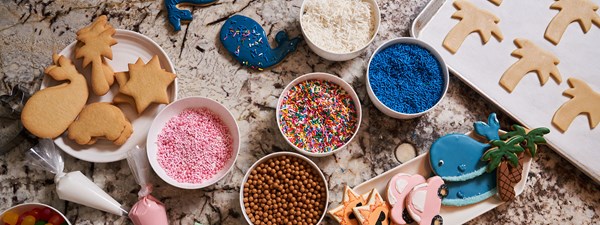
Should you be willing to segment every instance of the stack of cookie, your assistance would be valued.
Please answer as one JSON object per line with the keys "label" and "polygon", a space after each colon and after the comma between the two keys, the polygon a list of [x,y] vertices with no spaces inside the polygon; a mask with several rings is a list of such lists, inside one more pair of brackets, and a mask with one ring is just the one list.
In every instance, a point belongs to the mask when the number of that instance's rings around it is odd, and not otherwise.
{"label": "stack of cookie", "polygon": [[81,29],[77,33],[77,43],[75,47],[75,57],[82,60],[82,69],[91,66],[91,73],[88,81],[77,69],[71,60],[63,56],[53,55],[53,65],[46,68],[45,73],[55,80],[67,82],[35,92],[25,105],[21,117],[24,127],[30,132],[40,138],[56,138],[68,130],[68,137],[80,145],[90,145],[96,143],[97,139],[107,139],[117,145],[123,145],[133,132],[133,127],[120,108],[110,103],[97,102],[86,105],[89,96],[87,82],[89,81],[92,93],[99,96],[107,94],[114,82],[116,76],[120,88],[114,99],[114,103],[131,103],[141,114],[151,103],[169,104],[167,89],[177,76],[161,68],[157,55],[145,65],[140,58],[135,64],[129,64],[129,71],[115,73],[105,59],[113,59],[112,46],[118,43],[112,36],[117,32],[109,23],[106,16],[101,16],[90,25]]}

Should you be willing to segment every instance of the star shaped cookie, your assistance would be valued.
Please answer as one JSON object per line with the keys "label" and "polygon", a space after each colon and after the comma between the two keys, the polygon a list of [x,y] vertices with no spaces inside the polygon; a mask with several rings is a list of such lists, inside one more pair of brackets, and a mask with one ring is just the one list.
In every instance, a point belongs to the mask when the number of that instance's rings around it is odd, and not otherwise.
{"label": "star shaped cookie", "polygon": [[176,77],[176,75],[161,68],[158,56],[155,55],[147,64],[144,64],[140,57],[135,64],[129,64],[129,78],[124,85],[120,86],[119,92],[131,96],[134,100],[136,108],[139,113],[143,112],[150,104],[154,103],[165,104],[169,104],[169,96],[167,92],[168,87]]}
{"label": "star shaped cookie", "polygon": [[375,224],[388,225],[389,223],[389,218],[388,216],[391,208],[388,203],[384,201],[377,190],[373,189],[369,198],[366,205],[354,208],[353,211],[361,225],[377,225]]}
{"label": "star shaped cookie", "polygon": [[358,225],[359,223],[353,213],[353,208],[359,206],[366,205],[366,198],[370,192],[366,196],[362,196],[356,193],[351,189],[347,186],[345,186],[344,192],[341,205],[329,211],[330,216],[331,216],[341,225]]}

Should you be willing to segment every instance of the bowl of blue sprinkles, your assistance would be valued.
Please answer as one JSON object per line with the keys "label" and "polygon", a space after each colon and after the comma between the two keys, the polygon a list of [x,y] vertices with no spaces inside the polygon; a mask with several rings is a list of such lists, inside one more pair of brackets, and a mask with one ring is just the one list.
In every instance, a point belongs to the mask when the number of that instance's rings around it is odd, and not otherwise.
{"label": "bowl of blue sprinkles", "polygon": [[437,106],[447,92],[449,80],[448,70],[444,61],[437,51],[427,44],[419,40],[412,38],[401,37],[387,41],[376,50],[371,57],[368,65],[366,78],[367,90],[370,99],[379,110],[388,116],[399,119],[410,119],[423,115]]}

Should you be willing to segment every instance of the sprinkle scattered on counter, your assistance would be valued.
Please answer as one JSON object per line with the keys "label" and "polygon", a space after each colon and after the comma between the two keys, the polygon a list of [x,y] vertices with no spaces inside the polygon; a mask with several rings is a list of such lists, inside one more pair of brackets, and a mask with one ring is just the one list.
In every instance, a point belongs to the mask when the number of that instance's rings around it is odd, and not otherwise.
{"label": "sprinkle scattered on counter", "polygon": [[224,124],[218,116],[208,109],[204,108],[191,108],[183,111],[178,115],[170,119],[160,133],[158,139],[158,162],[170,177],[181,183],[200,183],[211,178],[224,167],[225,163],[232,157],[233,149],[233,139],[228,128]]}
{"label": "sprinkle scattered on counter", "polygon": [[300,83],[291,88],[283,99],[280,108],[280,124],[285,137],[292,143],[299,148],[310,152],[317,153],[329,152],[343,146],[354,134],[357,124],[357,115],[354,102],[349,94],[337,84],[328,81],[316,80],[309,80]]}
{"label": "sprinkle scattered on counter", "polygon": [[376,97],[385,105],[393,110],[403,113],[417,113],[425,111],[434,106],[442,97],[445,84],[440,64],[436,58],[426,49],[420,46],[412,44],[396,44],[386,48],[375,55],[372,60],[369,67],[369,81]]}

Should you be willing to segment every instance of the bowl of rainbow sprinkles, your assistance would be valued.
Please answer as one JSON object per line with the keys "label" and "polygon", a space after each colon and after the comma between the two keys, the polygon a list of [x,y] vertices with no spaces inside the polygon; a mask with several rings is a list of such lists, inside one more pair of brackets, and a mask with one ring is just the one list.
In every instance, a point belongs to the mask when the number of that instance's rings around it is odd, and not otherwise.
{"label": "bowl of rainbow sprinkles", "polygon": [[310,49],[319,56],[328,60],[335,61],[344,61],[352,59],[362,54],[373,41],[379,29],[381,18],[379,8],[375,0],[304,0],[300,10],[300,22],[302,33]]}
{"label": "bowl of rainbow sprinkles", "polygon": [[288,84],[279,98],[276,113],[276,118],[279,129],[288,144],[301,153],[309,156],[318,157],[328,156],[345,147],[357,135],[362,116],[361,105],[356,93],[348,83],[336,76],[325,73],[311,73],[300,76]]}

